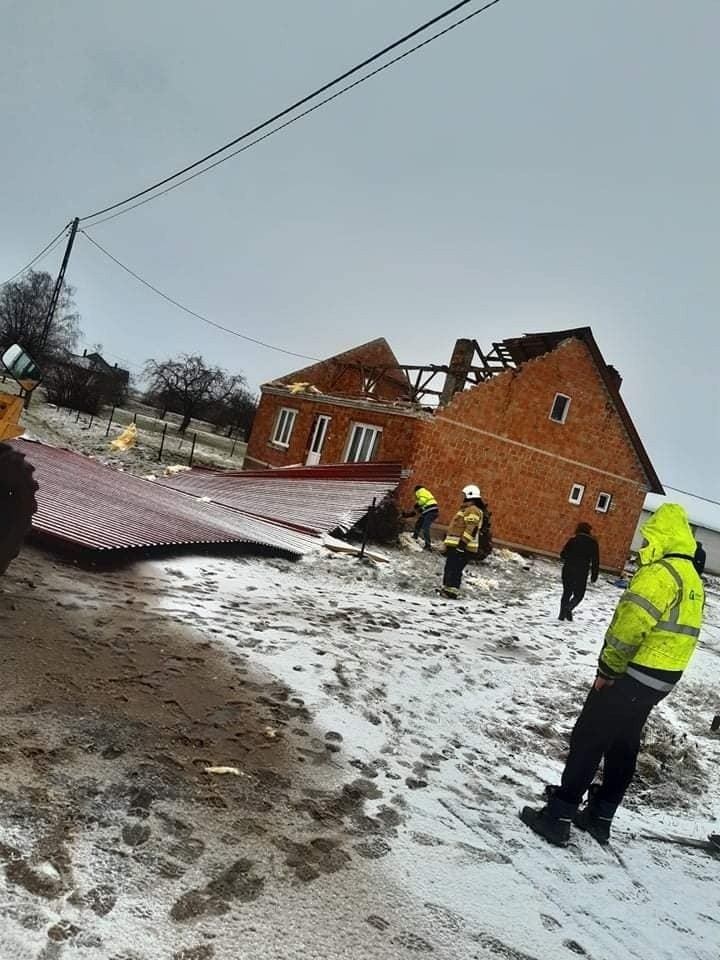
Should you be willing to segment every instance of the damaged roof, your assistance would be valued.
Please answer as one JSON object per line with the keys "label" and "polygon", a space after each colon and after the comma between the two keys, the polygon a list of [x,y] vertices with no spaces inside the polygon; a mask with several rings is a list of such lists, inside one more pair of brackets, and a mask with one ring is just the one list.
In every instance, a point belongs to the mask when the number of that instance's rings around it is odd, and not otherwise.
{"label": "damaged roof", "polygon": [[[293,471],[265,471],[249,474],[252,491],[234,473],[228,481],[220,482],[221,472],[199,470],[163,483],[144,479],[110,468],[85,456],[53,446],[25,440],[11,442],[36,469],[38,511],[33,519],[33,531],[55,541],[97,552],[192,545],[247,544],[266,547],[298,557],[318,547],[321,535],[339,528],[347,530],[366,513],[374,497],[381,498],[396,487],[400,479],[400,465],[352,464],[334,473],[326,468],[305,468]],[[266,481],[272,485],[271,493],[263,493]]]}
{"label": "damaged roof", "polygon": [[373,500],[381,501],[401,480],[401,465],[396,463],[347,463],[338,465],[230,472],[198,469],[159,479],[159,483],[195,496],[207,496],[214,502],[251,515],[286,524],[305,531],[317,533],[351,529],[366,513]]}

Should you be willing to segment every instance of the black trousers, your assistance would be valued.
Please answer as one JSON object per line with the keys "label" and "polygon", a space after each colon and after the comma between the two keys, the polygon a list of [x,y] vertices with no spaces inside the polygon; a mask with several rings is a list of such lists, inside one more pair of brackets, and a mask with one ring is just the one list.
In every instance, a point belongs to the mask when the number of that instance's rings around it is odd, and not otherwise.
{"label": "black trousers", "polygon": [[558,796],[570,803],[579,804],[592,783],[601,761],[604,759],[603,781],[594,797],[614,807],[621,802],[635,772],[642,731],[652,708],[667,695],[626,677],[598,691],[593,687],[577,720],[570,739],[570,751],[562,777]]}
{"label": "black trousers", "polygon": [[564,569],[562,573],[563,591],[561,602],[561,613],[565,611],[572,612],[580,603],[584,597],[586,592],[588,575],[587,571],[578,571]]}
{"label": "black trousers", "polygon": [[414,529],[414,535],[416,538],[422,533],[426,547],[431,547],[431,539],[430,534],[432,525],[437,519],[440,511],[436,509],[420,514],[417,519]]}
{"label": "black trousers", "polygon": [[450,548],[447,552],[443,578],[443,586],[453,589],[459,589],[462,579],[463,572],[468,561],[468,555],[466,551],[455,548]]}

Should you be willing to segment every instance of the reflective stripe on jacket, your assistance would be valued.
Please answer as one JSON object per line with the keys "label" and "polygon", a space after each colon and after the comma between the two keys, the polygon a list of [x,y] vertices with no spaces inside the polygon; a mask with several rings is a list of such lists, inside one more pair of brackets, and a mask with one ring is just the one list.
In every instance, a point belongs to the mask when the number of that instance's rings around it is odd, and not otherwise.
{"label": "reflective stripe on jacket", "polygon": [[694,543],[684,511],[674,503],[662,506],[642,529],[649,546],[642,549],[646,557],[656,556],[664,545],[666,553],[640,567],[621,598],[607,632],[600,660],[600,671],[611,677],[626,675],[659,690],[669,690],[690,661],[697,644],[701,629],[704,601],[703,584],[693,565]]}
{"label": "reflective stripe on jacket", "polygon": [[416,506],[424,513],[432,509],[437,510],[438,508],[437,502],[433,495],[428,489],[422,487],[415,491]]}
{"label": "reflective stripe on jacket", "polygon": [[483,512],[474,504],[470,504],[460,509],[456,514],[448,528],[444,542],[446,547],[462,549],[470,553],[477,553],[479,549],[479,535],[483,520]]}

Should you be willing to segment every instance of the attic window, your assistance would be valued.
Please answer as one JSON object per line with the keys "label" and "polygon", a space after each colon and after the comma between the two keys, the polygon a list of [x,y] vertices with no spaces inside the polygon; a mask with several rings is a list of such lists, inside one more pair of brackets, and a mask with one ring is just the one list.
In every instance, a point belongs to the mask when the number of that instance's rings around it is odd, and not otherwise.
{"label": "attic window", "polygon": [[576,483],[572,485],[569,497],[569,502],[575,505],[579,505],[582,501],[585,489],[584,485]]}
{"label": "attic window", "polygon": [[377,381],[370,377],[366,375],[363,379],[363,393],[369,395],[373,395],[376,391],[377,385]]}
{"label": "attic window", "polygon": [[602,492],[598,494],[595,508],[597,512],[606,513],[609,511],[612,500],[612,495],[608,493]]}
{"label": "attic window", "polygon": [[565,423],[570,405],[571,398],[558,392],[555,396],[550,414],[550,419],[555,422],[560,423]]}

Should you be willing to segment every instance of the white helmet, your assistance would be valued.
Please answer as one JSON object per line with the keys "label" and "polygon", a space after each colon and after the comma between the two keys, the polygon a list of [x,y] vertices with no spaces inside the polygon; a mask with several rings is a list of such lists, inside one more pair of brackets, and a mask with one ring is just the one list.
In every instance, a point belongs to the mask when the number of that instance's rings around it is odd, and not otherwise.
{"label": "white helmet", "polygon": [[480,491],[479,486],[472,484],[466,486],[461,490],[466,500],[475,499],[480,499],[481,495]]}

